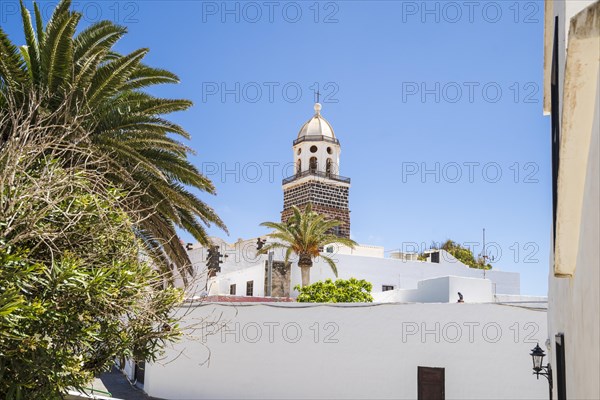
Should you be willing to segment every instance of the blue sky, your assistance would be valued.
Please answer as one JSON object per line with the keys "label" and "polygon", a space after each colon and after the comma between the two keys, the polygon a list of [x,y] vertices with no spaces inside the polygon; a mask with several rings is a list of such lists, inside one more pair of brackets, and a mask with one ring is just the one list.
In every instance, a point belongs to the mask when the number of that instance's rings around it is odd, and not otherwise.
{"label": "blue sky", "polygon": [[[331,123],[342,146],[340,174],[352,178],[351,201],[352,237],[360,243],[386,246],[386,250],[426,246],[450,238],[461,243],[473,243],[476,253],[481,252],[482,227],[496,257],[494,268],[521,273],[522,294],[546,294],[551,212],[549,119],[542,115],[543,2],[539,1],[455,2],[348,1],[324,2],[79,1],[74,7],[84,12],[84,25],[99,19],[109,19],[129,27],[129,34],[116,46],[121,53],[148,46],[151,50],[146,63],[174,71],[183,82],[154,89],[156,95],[193,99],[195,105],[190,111],[172,116],[192,133],[193,162],[214,181],[219,195],[203,197],[228,224],[231,241],[267,233],[257,225],[266,220],[278,220],[282,206],[281,178],[290,174],[291,145],[301,126],[313,114],[314,87],[322,92],[323,114]],[[0,23],[16,42],[23,43],[15,0],[1,0]],[[48,16],[55,2],[42,2]],[[221,231],[210,229],[211,234],[223,236]]]}

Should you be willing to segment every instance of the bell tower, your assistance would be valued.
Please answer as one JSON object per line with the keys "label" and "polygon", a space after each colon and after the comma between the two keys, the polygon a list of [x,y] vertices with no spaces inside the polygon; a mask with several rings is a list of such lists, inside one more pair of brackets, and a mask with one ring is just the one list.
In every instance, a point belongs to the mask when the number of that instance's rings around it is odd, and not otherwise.
{"label": "bell tower", "polygon": [[302,209],[308,204],[312,205],[313,210],[324,215],[329,219],[337,219],[343,223],[333,232],[339,236],[349,238],[350,234],[349,196],[350,178],[339,176],[339,171],[341,147],[330,124],[321,114],[322,105],[317,102],[314,106],[314,115],[302,127],[293,143],[295,174],[283,180],[284,204],[282,215],[282,221],[286,221],[292,214],[292,206],[296,206]]}

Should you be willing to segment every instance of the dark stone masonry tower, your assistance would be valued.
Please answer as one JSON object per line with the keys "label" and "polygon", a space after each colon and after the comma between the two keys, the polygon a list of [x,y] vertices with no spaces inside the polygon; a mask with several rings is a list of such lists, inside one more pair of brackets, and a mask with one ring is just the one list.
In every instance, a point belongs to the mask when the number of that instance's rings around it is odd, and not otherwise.
{"label": "dark stone masonry tower", "polygon": [[291,207],[294,205],[302,209],[309,203],[312,204],[313,210],[326,216],[330,219],[336,219],[343,222],[334,233],[339,236],[349,238],[350,234],[349,194],[350,178],[339,176],[339,161],[341,150],[339,143],[330,124],[321,115],[321,104],[316,103],[314,107],[315,115],[303,125],[293,145],[295,168],[296,174],[283,180],[284,204],[282,215],[282,221],[286,221],[292,214]]}

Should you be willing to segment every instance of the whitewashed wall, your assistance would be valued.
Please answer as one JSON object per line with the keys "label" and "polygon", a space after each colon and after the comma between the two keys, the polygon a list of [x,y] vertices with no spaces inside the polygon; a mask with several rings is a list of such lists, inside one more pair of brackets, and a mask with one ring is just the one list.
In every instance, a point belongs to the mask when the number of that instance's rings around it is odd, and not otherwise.
{"label": "whitewashed wall", "polygon": [[600,399],[600,393],[600,321],[600,275],[599,224],[600,216],[598,200],[600,179],[598,166],[600,162],[598,151],[599,145],[597,133],[591,148],[591,155],[583,206],[584,210],[576,267],[573,277],[554,277],[551,270],[549,281],[549,313],[548,320],[550,336],[550,345],[551,363],[556,367],[555,346],[555,335],[563,332],[565,341],[566,389],[568,398],[585,399]]}
{"label": "whitewashed wall", "polygon": [[[435,263],[415,261],[409,261],[387,258],[375,258],[337,254],[333,257],[339,262],[338,271],[339,277],[345,279],[352,277],[365,279],[373,284],[373,292],[381,291],[382,285],[391,285],[403,289],[417,289],[418,282],[426,279],[451,275],[456,276],[483,278],[483,270],[470,268],[461,263],[446,252],[441,252],[444,254],[440,258],[440,263]],[[520,281],[519,274],[515,273],[492,270],[485,273],[487,278],[493,282],[495,293],[514,294],[520,294]],[[323,280],[328,278],[335,279],[330,267],[319,259],[311,270],[311,281]],[[300,273],[296,267],[292,274],[292,282],[300,282]]]}
{"label": "whitewashed wall", "polygon": [[487,279],[470,278],[447,276],[445,277],[435,278],[419,281],[417,289],[397,289],[384,292],[374,293],[373,295],[375,302],[421,303],[450,303],[457,302],[459,298],[458,291],[463,295],[463,301],[467,303],[487,303],[494,302],[494,298],[491,281]]}
{"label": "whitewashed wall", "polygon": [[[445,257],[440,257],[440,263],[435,263],[416,261],[406,261],[398,259],[361,256],[344,254],[337,254],[333,256],[338,266],[338,277],[342,279],[348,279],[352,277],[359,279],[364,279],[373,284],[373,292],[381,292],[383,285],[391,285],[398,289],[416,289],[420,281],[427,279],[448,276],[483,278],[483,270],[470,268],[456,260],[450,254],[444,253]],[[228,294],[228,285],[235,283],[238,287],[245,286],[247,280],[255,280],[256,295],[261,295],[264,291],[264,259],[261,264],[242,269],[228,270],[225,263],[222,272],[217,276],[216,281],[227,281],[227,284],[212,284],[211,294],[215,294],[216,287],[225,288],[219,294]],[[512,294],[520,294],[520,278],[518,273],[498,271],[486,271],[486,278],[491,281],[493,293]],[[321,281],[327,279],[336,279],[330,267],[321,259],[316,259],[311,271],[311,282]],[[301,273],[295,262],[292,267],[291,279],[292,287],[301,284]],[[294,290],[291,297],[296,297],[298,293]],[[276,261],[284,257],[276,255]]]}
{"label": "whitewashed wall", "polygon": [[125,359],[125,364],[123,369],[123,373],[126,375],[129,380],[134,381],[135,379],[135,363],[130,359]]}
{"label": "whitewashed wall", "polygon": [[358,255],[362,256],[383,258],[385,255],[385,251],[384,247],[380,246],[376,246],[359,244],[353,248],[348,247],[344,246],[338,246],[336,249],[336,253],[339,254]]}
{"label": "whitewashed wall", "polygon": [[[550,261],[548,319],[550,361],[553,367],[556,399],[557,393],[557,367],[555,349],[555,334],[564,334],[566,396],[570,399],[600,399],[600,287],[600,213],[599,206],[600,158],[599,154],[600,114],[600,68],[598,62],[598,50],[600,46],[600,7],[597,1],[547,1],[546,7],[559,19],[559,75],[561,92],[560,103],[565,108],[557,111],[561,117],[577,115],[579,121],[593,122],[589,132],[580,129],[569,133],[570,126],[563,123],[562,129],[560,169],[568,168],[573,175],[568,180],[581,183],[580,190],[568,190],[559,179],[558,205],[579,203],[567,209],[574,212],[581,212],[581,221],[568,220],[563,222],[567,227],[577,231],[566,237],[558,237],[556,248],[575,255],[575,261],[565,266],[574,270],[572,276],[555,276],[553,255]],[[567,49],[567,45],[573,46],[569,31],[574,18],[588,37],[578,43],[580,55],[578,59],[576,49]],[[546,21],[546,35],[554,33],[554,18]],[[566,67],[567,56],[572,57],[570,71]],[[583,133],[591,135],[588,143],[582,139]],[[547,59],[552,53],[552,48],[545,48]],[[585,8],[594,6],[590,13],[582,13]],[[595,98],[587,91],[595,88]],[[586,164],[579,166],[580,161],[588,159]],[[581,110],[591,110],[583,116]],[[546,75],[551,70],[547,66]],[[550,86],[544,87],[548,93]],[[581,198],[574,203],[573,198]]]}
{"label": "whitewashed wall", "polygon": [[[339,306],[291,304],[277,305],[255,304],[205,304],[188,310],[183,325],[195,325],[194,337],[187,339],[168,349],[165,360],[146,366],[145,389],[151,396],[168,399],[230,399],[237,398],[271,399],[278,398],[415,399],[417,394],[417,366],[446,368],[446,399],[547,399],[547,383],[532,376],[530,350],[538,342],[543,343],[546,337],[546,312],[494,304],[399,304]],[[218,321],[223,327],[209,323]]]}

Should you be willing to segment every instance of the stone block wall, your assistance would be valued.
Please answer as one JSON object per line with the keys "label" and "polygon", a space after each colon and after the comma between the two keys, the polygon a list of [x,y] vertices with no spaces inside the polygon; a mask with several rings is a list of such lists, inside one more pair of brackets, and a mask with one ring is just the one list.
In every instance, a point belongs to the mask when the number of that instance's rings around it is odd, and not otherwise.
{"label": "stone block wall", "polygon": [[[273,261],[272,276],[272,288],[271,297],[290,297],[291,275],[291,262],[286,264],[282,261]],[[265,261],[265,289],[264,293],[268,293],[268,261]]]}
{"label": "stone block wall", "polygon": [[349,187],[318,180],[309,181],[284,189],[284,210],[289,208],[293,205],[306,204],[310,202],[314,205],[319,205],[332,208],[348,209],[349,201]]}
{"label": "stone block wall", "polygon": [[321,181],[309,181],[301,184],[284,189],[284,209],[282,213],[282,221],[286,221],[292,215],[292,211],[291,207],[295,205],[301,209],[310,203],[315,211],[326,216],[329,219],[336,219],[341,221],[342,223],[333,233],[341,237],[350,238],[349,187]]}

